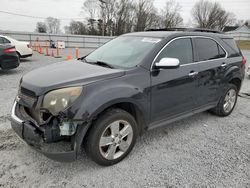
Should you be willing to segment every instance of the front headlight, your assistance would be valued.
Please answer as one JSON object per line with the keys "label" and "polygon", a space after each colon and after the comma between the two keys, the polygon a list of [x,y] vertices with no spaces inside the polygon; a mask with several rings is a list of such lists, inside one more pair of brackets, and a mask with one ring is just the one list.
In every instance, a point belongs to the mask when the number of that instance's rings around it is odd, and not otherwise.
{"label": "front headlight", "polygon": [[81,88],[83,87],[72,87],[68,88],[65,88],[52,91],[46,94],[43,100],[42,108],[48,109],[51,114],[56,115],[60,112],[71,106],[74,101],[81,95],[83,89]]}

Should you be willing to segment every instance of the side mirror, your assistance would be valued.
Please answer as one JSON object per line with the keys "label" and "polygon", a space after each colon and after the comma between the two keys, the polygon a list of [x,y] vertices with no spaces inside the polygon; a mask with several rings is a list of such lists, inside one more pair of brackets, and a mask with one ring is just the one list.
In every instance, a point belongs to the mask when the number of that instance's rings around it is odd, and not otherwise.
{"label": "side mirror", "polygon": [[161,61],[157,63],[156,62],[155,67],[165,69],[174,69],[179,68],[180,64],[180,63],[179,59],[175,58],[164,58],[160,60]]}

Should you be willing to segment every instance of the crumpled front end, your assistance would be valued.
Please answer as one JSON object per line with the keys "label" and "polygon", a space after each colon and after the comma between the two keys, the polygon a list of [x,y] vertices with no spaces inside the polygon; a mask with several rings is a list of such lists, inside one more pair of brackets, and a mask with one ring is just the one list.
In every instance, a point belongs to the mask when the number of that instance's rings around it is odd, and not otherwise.
{"label": "crumpled front end", "polygon": [[12,108],[11,115],[11,125],[13,129],[21,139],[25,141],[29,146],[42,153],[46,156],[52,159],[59,161],[63,161],[67,162],[74,161],[77,157],[83,137],[87,130],[87,124],[83,121],[76,121],[72,119],[67,118],[63,113],[55,116],[47,111],[40,108],[43,100],[43,96],[38,97],[34,95],[31,91],[21,88]]}

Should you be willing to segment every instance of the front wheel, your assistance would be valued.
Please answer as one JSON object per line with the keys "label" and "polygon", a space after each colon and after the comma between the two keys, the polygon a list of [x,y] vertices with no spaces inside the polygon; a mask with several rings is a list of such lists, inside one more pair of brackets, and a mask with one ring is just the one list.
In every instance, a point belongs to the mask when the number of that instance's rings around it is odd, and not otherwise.
{"label": "front wheel", "polygon": [[225,93],[224,93],[216,107],[213,110],[212,108],[212,112],[219,116],[227,116],[231,114],[234,109],[237,102],[238,94],[238,89],[235,85],[231,84],[229,84]]}
{"label": "front wheel", "polygon": [[99,117],[94,123],[87,137],[85,145],[85,149],[87,154],[92,160],[101,165],[106,166],[114,165],[124,159],[130,152],[134,146],[137,136],[137,125],[135,120],[133,116],[127,112],[123,110],[119,109],[110,109]]}

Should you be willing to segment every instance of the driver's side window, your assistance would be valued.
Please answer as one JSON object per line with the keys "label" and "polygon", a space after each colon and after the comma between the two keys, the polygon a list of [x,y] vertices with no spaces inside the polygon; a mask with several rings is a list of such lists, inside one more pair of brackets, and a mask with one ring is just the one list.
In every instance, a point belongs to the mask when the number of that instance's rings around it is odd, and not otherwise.
{"label": "driver's side window", "polygon": [[177,39],[173,41],[163,49],[163,50],[158,57],[156,61],[157,62],[164,58],[175,58],[179,59],[181,65],[186,64],[192,63],[193,61],[193,52],[192,43],[190,38],[185,38],[181,39]]}

